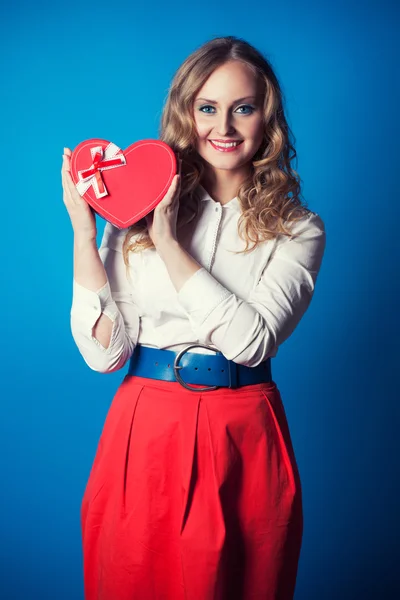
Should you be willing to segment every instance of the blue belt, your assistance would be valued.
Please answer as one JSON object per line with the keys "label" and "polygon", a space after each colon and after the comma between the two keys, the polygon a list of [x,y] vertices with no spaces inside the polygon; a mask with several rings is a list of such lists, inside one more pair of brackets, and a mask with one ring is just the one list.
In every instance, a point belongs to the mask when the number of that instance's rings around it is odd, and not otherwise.
{"label": "blue belt", "polygon": [[[255,367],[244,366],[227,359],[221,353],[210,347],[202,344],[191,344],[179,352],[149,347],[137,344],[130,360],[128,374],[140,377],[168,381],[178,382],[184,387],[195,392],[212,390],[221,387],[227,387],[232,388],[272,381],[271,368],[271,357]],[[216,355],[188,352],[192,347],[202,347],[214,351]],[[203,385],[209,386],[202,388],[193,388],[188,384]]]}

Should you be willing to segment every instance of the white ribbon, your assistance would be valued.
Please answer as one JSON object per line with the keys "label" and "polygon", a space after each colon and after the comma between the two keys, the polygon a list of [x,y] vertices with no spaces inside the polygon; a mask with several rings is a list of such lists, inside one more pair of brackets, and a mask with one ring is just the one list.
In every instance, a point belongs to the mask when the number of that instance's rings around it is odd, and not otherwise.
{"label": "white ribbon", "polygon": [[[126,165],[126,160],[120,148],[113,143],[110,142],[104,150],[101,146],[93,147],[90,149],[93,162],[96,154],[100,152],[102,156],[101,160],[103,161],[115,158],[120,158],[124,160],[119,164],[107,166],[99,167],[98,171],[107,170]],[[94,167],[94,163],[89,167],[78,171],[79,180],[75,185],[80,195],[83,196],[92,185],[97,199],[109,195],[103,180],[104,192],[100,192],[95,174],[87,176],[85,179],[82,175],[82,173]]]}

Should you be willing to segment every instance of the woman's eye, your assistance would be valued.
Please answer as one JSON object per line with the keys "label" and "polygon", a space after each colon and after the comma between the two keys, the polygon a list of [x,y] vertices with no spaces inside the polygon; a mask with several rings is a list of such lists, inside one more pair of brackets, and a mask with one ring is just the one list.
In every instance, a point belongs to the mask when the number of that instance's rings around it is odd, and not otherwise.
{"label": "woman's eye", "polygon": [[[238,107],[237,111],[240,111],[239,114],[249,115],[253,113],[255,109],[253,106],[247,105],[243,105],[239,107]],[[210,105],[204,105],[199,108],[199,111],[203,112],[205,114],[213,114],[209,109],[214,109],[216,108]],[[248,112],[241,112],[240,109],[243,109]]]}
{"label": "woman's eye", "polygon": [[198,109],[202,112],[206,112],[204,113],[209,114],[209,111],[205,111],[202,109],[215,108],[209,105],[206,105],[201,107]]}
{"label": "woman's eye", "polygon": [[255,108],[249,105],[243,105],[239,107],[238,108],[237,110],[242,109],[246,109],[251,112],[242,113],[244,112],[240,113],[241,114],[252,114],[254,112]]}

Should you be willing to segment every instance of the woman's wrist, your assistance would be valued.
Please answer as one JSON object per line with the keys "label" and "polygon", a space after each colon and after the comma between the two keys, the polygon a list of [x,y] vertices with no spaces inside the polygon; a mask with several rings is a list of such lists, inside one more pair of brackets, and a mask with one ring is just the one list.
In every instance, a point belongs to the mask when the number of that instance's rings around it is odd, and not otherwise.
{"label": "woman's wrist", "polygon": [[96,234],[85,232],[74,232],[74,245],[79,248],[84,247],[95,245],[96,245],[97,248]]}
{"label": "woman's wrist", "polygon": [[177,250],[181,247],[177,239],[170,237],[165,237],[164,239],[158,240],[155,246],[157,252],[163,260],[171,251]]}
{"label": "woman's wrist", "polygon": [[191,278],[195,272],[199,270],[202,267],[195,260],[180,244],[176,239],[171,238],[157,243],[156,249],[166,267],[172,283],[177,291],[179,291],[187,280]]}

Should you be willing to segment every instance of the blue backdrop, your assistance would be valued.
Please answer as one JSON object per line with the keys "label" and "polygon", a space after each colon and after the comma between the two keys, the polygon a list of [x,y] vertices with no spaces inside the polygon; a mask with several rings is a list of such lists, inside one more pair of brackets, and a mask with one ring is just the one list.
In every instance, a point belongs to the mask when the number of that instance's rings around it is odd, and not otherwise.
{"label": "blue backdrop", "polygon": [[[81,499],[108,406],[126,370],[104,376],[88,369],[74,344],[69,325],[72,288],[72,228],[63,202],[60,172],[64,145],[73,149],[80,141],[92,137],[108,138],[123,148],[137,139],[157,137],[162,106],[174,71],[189,53],[213,36],[237,35],[256,45],[272,61],[286,95],[288,120],[295,134],[304,194],[310,208],[324,217],[327,233],[327,247],[312,306],[273,362],[273,375],[282,393],[303,483],[305,529],[295,600],[388,600],[400,596],[398,560],[398,497],[393,490],[399,473],[398,314],[399,279],[398,220],[398,110],[399,94],[395,34],[399,12],[390,1],[284,2],[245,3],[236,1],[207,3],[131,4],[122,0],[110,3],[54,3],[14,1],[1,7],[2,92],[1,97],[2,143],[1,162],[2,251],[1,448],[0,597],[5,600],[76,600],[83,599],[79,513]],[[99,242],[105,221],[98,220]]]}

